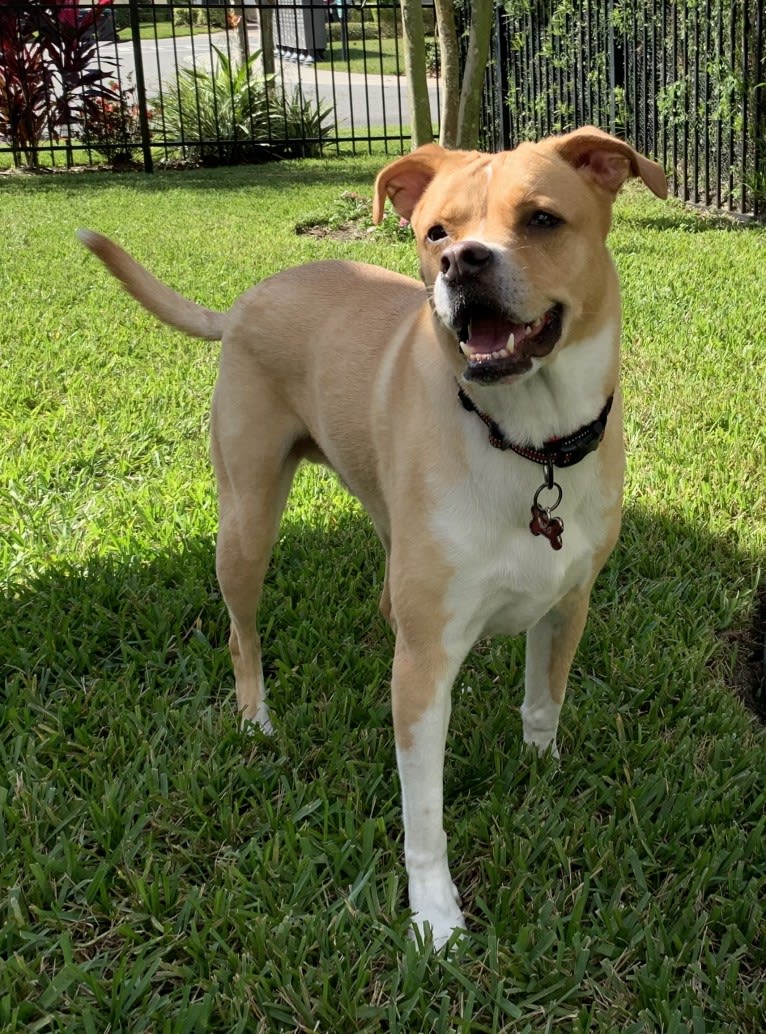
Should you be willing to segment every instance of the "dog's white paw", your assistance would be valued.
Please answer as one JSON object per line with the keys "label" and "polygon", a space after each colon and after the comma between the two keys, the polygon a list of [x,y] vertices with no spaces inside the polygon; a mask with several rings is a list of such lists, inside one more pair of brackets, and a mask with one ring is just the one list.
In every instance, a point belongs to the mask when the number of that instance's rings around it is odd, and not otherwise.
{"label": "dog's white paw", "polygon": [[273,735],[274,731],[274,727],[271,720],[267,705],[264,701],[258,708],[254,716],[250,717],[243,717],[243,728],[247,733],[251,733],[258,729],[263,733],[267,735]]}
{"label": "dog's white paw", "polygon": [[529,732],[525,731],[523,737],[525,746],[536,749],[537,754],[541,756],[549,752],[554,759],[560,759],[560,754],[556,742],[556,734],[544,733],[539,731]]}
{"label": "dog's white paw", "polygon": [[413,917],[410,936],[419,940],[421,944],[425,944],[430,937],[435,951],[442,951],[455,933],[465,931],[466,924],[461,912],[458,910],[456,919],[423,920],[419,917]]}
{"label": "dog's white paw", "polygon": [[523,705],[520,709],[522,719],[523,737],[524,743],[529,746],[534,747],[540,756],[549,751],[553,757],[559,759],[559,753],[556,742],[559,712],[560,708],[554,705],[545,707]]}
{"label": "dog's white paw", "polygon": [[429,932],[435,950],[442,949],[455,931],[465,930],[466,926],[465,919],[459,906],[460,898],[456,887],[450,881],[445,888],[430,887],[427,891],[417,894],[410,890],[410,901],[413,912],[411,923],[411,933],[414,937],[416,931],[421,941],[426,942]]}

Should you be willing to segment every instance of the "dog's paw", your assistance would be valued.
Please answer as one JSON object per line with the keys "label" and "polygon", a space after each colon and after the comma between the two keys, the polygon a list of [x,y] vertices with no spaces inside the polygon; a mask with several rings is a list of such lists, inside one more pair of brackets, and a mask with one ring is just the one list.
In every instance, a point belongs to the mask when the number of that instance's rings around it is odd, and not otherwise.
{"label": "dog's paw", "polygon": [[558,725],[559,708],[551,706],[547,707],[530,707],[525,702],[520,709],[522,720],[523,740],[526,745],[535,749],[540,756],[549,752],[553,758],[559,759],[559,753],[556,742],[556,736]]}
{"label": "dog's paw", "polygon": [[429,936],[435,950],[442,950],[455,932],[467,929],[465,919],[459,906],[460,899],[456,886],[450,881],[440,894],[432,887],[429,892],[415,896],[418,900],[414,902],[412,892],[410,896],[413,909],[410,934],[422,944],[427,943]]}
{"label": "dog's paw", "polygon": [[451,916],[446,915],[432,916],[425,919],[421,912],[413,916],[409,935],[421,944],[425,944],[430,940],[435,951],[442,951],[452,939],[454,935],[466,930],[465,920],[460,909],[456,909]]}
{"label": "dog's paw", "polygon": [[530,732],[525,731],[523,736],[525,747],[529,749],[534,749],[540,757],[549,753],[554,759],[559,760],[560,756],[556,741],[555,731],[552,735],[538,731]]}
{"label": "dog's paw", "polygon": [[258,730],[264,734],[270,736],[274,734],[274,727],[272,723],[267,705],[263,702],[252,717],[247,717],[243,716],[242,720],[244,732],[251,734]]}

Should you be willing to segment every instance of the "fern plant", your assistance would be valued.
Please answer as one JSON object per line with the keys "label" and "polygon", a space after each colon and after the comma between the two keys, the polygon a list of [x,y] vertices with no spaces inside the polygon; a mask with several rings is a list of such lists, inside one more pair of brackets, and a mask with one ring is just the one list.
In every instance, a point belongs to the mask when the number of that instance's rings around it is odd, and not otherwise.
{"label": "fern plant", "polygon": [[289,99],[277,87],[273,76],[258,76],[255,66],[261,52],[255,52],[244,62],[236,62],[217,47],[212,70],[184,69],[179,72],[177,82],[165,85],[162,96],[156,101],[155,120],[161,120],[161,130],[155,139],[188,160],[227,163],[317,153],[328,130],[325,124],[333,109],[306,101],[298,89]]}

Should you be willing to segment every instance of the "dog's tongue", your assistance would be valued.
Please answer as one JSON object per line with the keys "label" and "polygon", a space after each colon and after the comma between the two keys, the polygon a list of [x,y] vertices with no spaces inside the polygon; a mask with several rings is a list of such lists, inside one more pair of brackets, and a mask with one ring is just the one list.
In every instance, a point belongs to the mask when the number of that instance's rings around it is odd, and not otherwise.
{"label": "dog's tongue", "polygon": [[467,342],[472,352],[483,353],[489,353],[496,352],[502,349],[513,350],[515,346],[515,340],[514,333],[520,326],[504,319],[484,317],[473,320],[470,326],[470,336]]}

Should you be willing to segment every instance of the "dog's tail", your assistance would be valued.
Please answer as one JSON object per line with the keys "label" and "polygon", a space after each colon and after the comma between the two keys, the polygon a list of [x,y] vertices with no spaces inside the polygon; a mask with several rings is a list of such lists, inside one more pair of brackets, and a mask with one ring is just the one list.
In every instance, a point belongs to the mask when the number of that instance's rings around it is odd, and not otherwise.
{"label": "dog's tail", "polygon": [[225,317],[223,313],[211,310],[183,297],[157,279],[120,247],[108,238],[92,230],[80,229],[76,232],[80,241],[94,253],[137,301],[160,320],[192,336],[209,340],[221,340]]}

